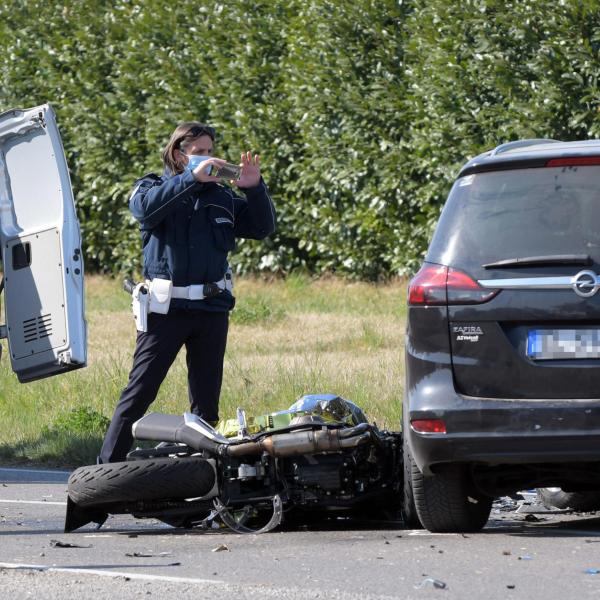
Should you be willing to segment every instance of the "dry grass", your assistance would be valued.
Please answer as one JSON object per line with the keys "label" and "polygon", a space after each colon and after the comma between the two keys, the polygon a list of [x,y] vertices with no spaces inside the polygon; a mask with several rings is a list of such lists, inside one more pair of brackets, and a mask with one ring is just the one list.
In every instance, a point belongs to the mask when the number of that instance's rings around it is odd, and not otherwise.
{"label": "dry grass", "polygon": [[[264,281],[250,278],[236,282],[237,306],[232,315],[221,400],[221,417],[233,417],[236,406],[242,406],[252,415],[286,408],[304,393],[335,393],[352,400],[380,424],[397,430],[400,419],[403,378],[403,362],[405,286],[402,281],[382,286],[328,279],[314,280],[296,275],[285,280]],[[28,458],[69,463],[69,441],[59,437],[50,445],[43,439],[58,417],[78,407],[84,406],[110,417],[115,403],[126,382],[134,348],[135,330],[126,294],[120,291],[120,281],[94,275],[86,279],[87,316],[89,332],[89,367],[72,373],[24,385],[18,384],[6,358],[0,366],[0,457],[14,460]],[[182,352],[165,380],[153,409],[179,413],[187,409],[186,367]],[[101,439],[95,436],[86,452],[94,452]]]}

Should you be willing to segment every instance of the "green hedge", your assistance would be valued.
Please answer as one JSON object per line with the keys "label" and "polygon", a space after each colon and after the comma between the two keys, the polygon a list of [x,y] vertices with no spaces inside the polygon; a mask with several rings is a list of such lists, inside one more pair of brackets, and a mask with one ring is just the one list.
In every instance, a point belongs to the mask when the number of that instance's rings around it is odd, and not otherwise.
{"label": "green hedge", "polygon": [[439,0],[272,0],[205,2],[74,0],[59,3],[36,0],[6,0],[0,6],[0,111],[50,101],[57,112],[82,225],[88,270],[129,271],[139,269],[140,239],[126,203],[134,180],[145,172],[161,170],[160,151],[178,121],[194,118],[214,124],[220,132],[217,154],[235,161],[243,149],[259,150],[280,218],[277,234],[262,242],[242,241],[234,260],[238,270],[289,271],[296,268],[374,279],[412,271],[420,260],[453,178],[465,159],[505,141],[525,137],[596,138],[600,124],[599,74],[600,12],[597,1],[573,0],[464,0],[458,3]]}

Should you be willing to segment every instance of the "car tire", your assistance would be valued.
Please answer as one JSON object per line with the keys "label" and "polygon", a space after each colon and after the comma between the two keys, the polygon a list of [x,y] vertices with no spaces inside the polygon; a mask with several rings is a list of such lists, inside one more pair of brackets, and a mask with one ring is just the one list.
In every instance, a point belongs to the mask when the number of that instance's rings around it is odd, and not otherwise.
{"label": "car tire", "polygon": [[415,463],[408,444],[407,436],[404,433],[402,442],[403,448],[403,498],[401,510],[401,515],[406,529],[423,529],[423,525],[419,518],[415,502],[413,487],[413,473],[418,472],[418,468]]}
{"label": "car tire", "polygon": [[207,494],[212,488],[215,482],[215,473],[211,464],[201,457],[193,456],[179,459],[162,458],[110,463],[80,467],[71,474],[68,481],[68,495],[75,504],[84,507],[98,506],[120,502],[132,502],[141,500],[180,499],[199,497]]}
{"label": "car tire", "polygon": [[471,532],[481,530],[485,525],[490,515],[493,499],[480,493],[473,489],[470,475],[466,467],[462,465],[453,464],[439,466],[434,474],[426,476],[417,469],[413,470],[412,479],[416,509],[420,520],[426,529],[432,532]]}
{"label": "car tire", "polygon": [[538,497],[546,508],[569,509],[584,512],[588,512],[600,510],[600,491],[578,492],[566,492],[559,488],[537,488]]}

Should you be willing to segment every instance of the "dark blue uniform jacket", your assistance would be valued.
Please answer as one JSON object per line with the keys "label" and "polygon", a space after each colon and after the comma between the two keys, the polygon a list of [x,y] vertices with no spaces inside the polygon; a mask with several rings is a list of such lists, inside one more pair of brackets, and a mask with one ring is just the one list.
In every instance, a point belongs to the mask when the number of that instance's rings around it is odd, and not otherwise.
{"label": "dark blue uniform jacket", "polygon": [[[172,280],[174,286],[184,286],[220,281],[228,268],[227,254],[235,248],[235,237],[263,239],[275,230],[276,220],[274,207],[262,178],[258,187],[243,189],[246,199],[234,194],[230,188],[216,183],[197,183],[189,170],[172,176],[149,174],[138,180],[130,199],[130,210],[140,224],[144,257],[143,276],[148,279],[156,277]],[[234,297],[226,291],[213,298],[192,301],[179,299],[171,300],[171,308],[194,308],[212,311],[228,311],[234,306]]]}

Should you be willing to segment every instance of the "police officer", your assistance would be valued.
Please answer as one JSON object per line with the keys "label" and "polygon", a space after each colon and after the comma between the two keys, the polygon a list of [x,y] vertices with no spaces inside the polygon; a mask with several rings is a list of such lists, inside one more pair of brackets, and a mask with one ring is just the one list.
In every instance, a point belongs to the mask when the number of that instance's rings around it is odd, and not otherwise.
{"label": "police officer", "polygon": [[143,249],[143,275],[146,280],[160,279],[172,281],[172,296],[167,314],[149,313],[146,331],[138,331],[133,363],[128,382],[115,409],[99,458],[102,463],[125,460],[133,441],[131,425],[142,417],[157,395],[160,386],[181,347],[185,344],[188,375],[188,393],[192,412],[211,422],[217,421],[229,316],[234,304],[227,254],[234,249],[236,237],[263,239],[275,230],[275,212],[265,184],[261,177],[259,156],[247,152],[241,155],[241,175],[234,183],[246,197],[235,194],[216,177],[209,174],[211,166],[221,167],[226,161],[212,157],[215,129],[198,122],[183,122],[176,128],[162,154],[165,170],[163,175],[148,174],[137,181],[129,202],[131,211],[140,224]]}

